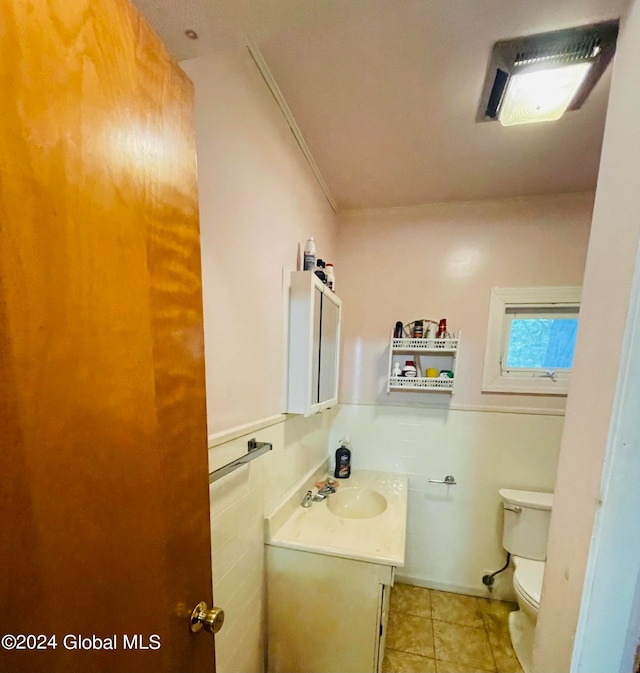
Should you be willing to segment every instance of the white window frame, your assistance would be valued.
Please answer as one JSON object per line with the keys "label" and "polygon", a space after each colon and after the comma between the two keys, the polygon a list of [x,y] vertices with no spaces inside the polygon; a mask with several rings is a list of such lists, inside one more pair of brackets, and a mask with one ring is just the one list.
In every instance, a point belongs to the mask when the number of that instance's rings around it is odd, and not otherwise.
{"label": "white window frame", "polygon": [[533,287],[529,288],[494,288],[491,293],[486,347],[483,373],[482,388],[483,392],[497,392],[554,395],[567,395],[571,370],[557,370],[548,373],[530,369],[503,369],[501,360],[505,357],[513,309],[525,313],[529,310],[568,308],[567,314],[580,308],[582,287]]}

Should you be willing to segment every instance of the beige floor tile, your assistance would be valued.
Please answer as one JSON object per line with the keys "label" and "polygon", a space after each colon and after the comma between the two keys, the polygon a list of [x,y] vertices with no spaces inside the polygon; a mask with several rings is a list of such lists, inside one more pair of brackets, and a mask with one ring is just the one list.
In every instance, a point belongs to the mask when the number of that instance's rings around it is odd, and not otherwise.
{"label": "beige floor tile", "polygon": [[396,583],[391,592],[391,597],[390,610],[396,612],[429,618],[431,617],[431,605],[430,590],[426,588],[405,584]]}
{"label": "beige floor tile", "polygon": [[492,653],[499,673],[521,673],[522,669],[515,653],[512,647],[508,627],[505,631],[488,630],[488,636]]}
{"label": "beige floor tile", "polygon": [[437,673],[488,673],[481,669],[468,666],[464,664],[459,664],[441,661],[436,660],[436,669]]}
{"label": "beige floor tile", "polygon": [[520,665],[518,661],[515,664],[507,668],[500,668],[498,669],[498,673],[524,673],[523,670]]}
{"label": "beige floor tile", "polygon": [[433,624],[436,659],[443,661],[466,665],[488,671],[495,671],[495,664],[488,638],[484,625],[480,628],[434,620]]}
{"label": "beige floor tile", "polygon": [[435,591],[431,591],[431,596],[432,618],[436,620],[442,621],[479,628],[484,626],[482,608],[482,599],[475,597],[445,592]]}
{"label": "beige floor tile", "polygon": [[435,658],[432,625],[431,620],[426,618],[392,612],[389,616],[388,628],[386,640],[386,647],[393,650],[398,650],[427,657]]}
{"label": "beige floor tile", "polygon": [[483,616],[493,656],[499,673],[521,673],[522,669],[512,646],[509,631],[509,616],[511,612],[518,609],[517,603],[492,600],[485,600],[482,606]]}
{"label": "beige floor tile", "polygon": [[489,598],[481,599],[483,613],[491,613],[503,616],[507,615],[512,611],[518,609],[518,605],[516,602],[506,601]]}
{"label": "beige floor tile", "polygon": [[488,601],[482,605],[483,619],[488,633],[503,634],[508,634],[508,630],[509,616],[511,612],[518,609],[518,604],[499,601]]}
{"label": "beige floor tile", "polygon": [[382,666],[382,673],[436,673],[436,664],[434,659],[395,650],[385,648],[385,654]]}

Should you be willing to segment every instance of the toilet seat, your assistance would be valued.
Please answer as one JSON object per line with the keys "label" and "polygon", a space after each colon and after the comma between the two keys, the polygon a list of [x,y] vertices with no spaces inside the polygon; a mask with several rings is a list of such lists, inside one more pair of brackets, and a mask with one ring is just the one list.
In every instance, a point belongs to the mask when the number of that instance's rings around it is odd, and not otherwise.
{"label": "toilet seat", "polygon": [[532,560],[519,557],[513,557],[515,566],[514,579],[514,588],[529,605],[537,612],[539,609],[543,579],[545,567],[545,562]]}

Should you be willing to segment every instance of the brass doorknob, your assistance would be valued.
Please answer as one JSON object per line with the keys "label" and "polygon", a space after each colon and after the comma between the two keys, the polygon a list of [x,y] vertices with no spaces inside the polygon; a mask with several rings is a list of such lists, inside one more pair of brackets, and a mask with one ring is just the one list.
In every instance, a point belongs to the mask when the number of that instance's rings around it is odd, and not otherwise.
{"label": "brass doorknob", "polygon": [[191,616],[190,625],[191,631],[195,633],[201,630],[204,626],[210,633],[214,634],[218,632],[224,623],[224,610],[214,607],[210,611],[204,601],[198,604],[194,609]]}

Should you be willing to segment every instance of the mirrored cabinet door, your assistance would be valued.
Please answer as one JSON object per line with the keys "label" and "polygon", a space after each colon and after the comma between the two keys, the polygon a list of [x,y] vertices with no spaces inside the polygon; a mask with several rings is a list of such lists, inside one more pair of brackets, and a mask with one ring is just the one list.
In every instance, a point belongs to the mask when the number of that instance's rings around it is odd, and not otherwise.
{"label": "mirrored cabinet door", "polygon": [[340,313],[340,307],[327,291],[322,298],[322,313],[320,347],[319,390],[319,402],[325,402],[329,400],[337,399],[338,381],[339,341]]}
{"label": "mirrored cabinet door", "polygon": [[322,330],[322,292],[320,288],[314,287],[313,314],[313,326],[312,331],[313,335],[312,352],[312,364],[311,375],[312,379],[311,386],[311,399],[313,404],[319,403],[321,399],[320,394],[321,341],[322,337],[321,328]]}
{"label": "mirrored cabinet door", "polygon": [[287,394],[287,412],[310,415],[337,403],[340,341],[341,300],[322,283],[311,271],[291,272],[289,295],[289,328]]}

